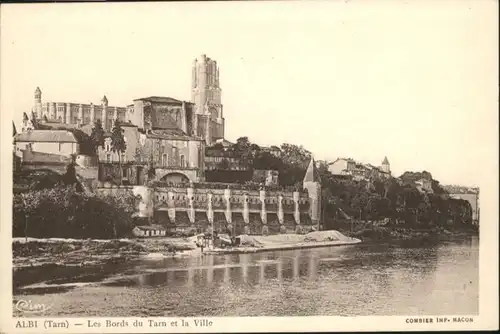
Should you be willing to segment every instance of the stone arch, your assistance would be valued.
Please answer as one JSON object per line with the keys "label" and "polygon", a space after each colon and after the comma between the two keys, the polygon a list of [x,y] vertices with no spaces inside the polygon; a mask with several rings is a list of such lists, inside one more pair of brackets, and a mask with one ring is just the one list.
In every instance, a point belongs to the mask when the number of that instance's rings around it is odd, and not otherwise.
{"label": "stone arch", "polygon": [[172,173],[168,173],[161,177],[160,181],[170,182],[175,184],[184,183],[188,183],[190,182],[190,178],[185,174],[180,172],[170,172]]}

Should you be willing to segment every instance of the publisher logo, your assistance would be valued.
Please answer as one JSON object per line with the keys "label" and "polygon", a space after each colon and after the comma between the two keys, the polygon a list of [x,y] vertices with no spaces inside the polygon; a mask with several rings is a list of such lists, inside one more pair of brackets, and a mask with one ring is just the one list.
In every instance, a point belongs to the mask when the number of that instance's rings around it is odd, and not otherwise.
{"label": "publisher logo", "polygon": [[48,306],[44,304],[35,304],[30,300],[27,301],[22,299],[16,302],[15,308],[19,311],[25,313],[32,313],[30,314],[42,313],[50,309],[50,306]]}

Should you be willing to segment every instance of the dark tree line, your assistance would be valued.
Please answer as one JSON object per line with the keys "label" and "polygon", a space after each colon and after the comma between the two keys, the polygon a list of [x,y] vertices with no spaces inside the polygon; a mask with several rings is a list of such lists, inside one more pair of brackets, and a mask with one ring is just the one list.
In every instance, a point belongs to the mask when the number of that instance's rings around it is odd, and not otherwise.
{"label": "dark tree line", "polygon": [[61,183],[53,187],[27,191],[15,194],[13,200],[13,237],[59,238],[113,238],[129,236],[133,227],[132,215],[136,208],[138,199],[131,194],[127,193],[112,195],[99,195],[77,191],[74,185],[65,185]]}
{"label": "dark tree line", "polygon": [[[319,162],[317,170],[321,180],[322,188],[323,217],[327,226],[334,228],[337,221],[344,220],[353,220],[374,221],[388,219],[393,222],[398,222],[407,226],[427,228],[435,226],[462,227],[469,228],[472,224],[472,209],[469,201],[449,198],[446,192],[429,172],[406,172],[398,178],[382,179],[374,178],[368,181],[355,181],[351,179],[338,177],[331,174],[325,162]],[[252,169],[279,170],[279,183],[284,186],[293,185],[300,187],[311,157],[311,152],[301,146],[285,143],[278,147],[272,147],[280,153],[274,155],[249,141],[248,137],[240,137],[233,146],[224,150],[234,156],[239,156],[250,160]],[[423,193],[417,189],[415,182],[423,178],[431,182],[432,193]],[[222,145],[217,145],[212,148],[223,150]]]}

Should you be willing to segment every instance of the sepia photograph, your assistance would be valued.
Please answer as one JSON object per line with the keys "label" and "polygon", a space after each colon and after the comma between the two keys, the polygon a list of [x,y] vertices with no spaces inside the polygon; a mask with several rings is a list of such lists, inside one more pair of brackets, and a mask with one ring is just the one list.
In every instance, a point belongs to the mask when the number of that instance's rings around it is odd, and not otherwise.
{"label": "sepia photograph", "polygon": [[[4,278],[2,292],[12,313],[0,328],[2,332],[222,331],[225,319],[242,319],[250,331],[268,331],[272,328],[254,321],[264,316],[303,322],[306,329],[349,330],[326,320],[315,322],[308,317],[340,317],[354,325],[366,317],[401,317],[393,325],[401,330],[452,328],[498,329],[498,294],[482,285],[486,278],[498,293],[498,215],[498,146],[498,2],[457,0],[361,3],[353,1],[199,2],[9,4],[1,6],[2,224]],[[390,328],[370,320],[365,328],[374,331]]]}

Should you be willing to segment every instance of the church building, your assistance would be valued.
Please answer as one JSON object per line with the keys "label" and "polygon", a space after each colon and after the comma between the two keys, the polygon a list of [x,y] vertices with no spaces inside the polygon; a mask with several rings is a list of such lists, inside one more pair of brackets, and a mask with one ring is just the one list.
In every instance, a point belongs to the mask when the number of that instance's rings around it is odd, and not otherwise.
{"label": "church building", "polygon": [[[37,123],[53,129],[78,129],[90,135],[95,123],[100,121],[107,137],[104,146],[99,148],[99,162],[101,166],[98,177],[103,180],[113,180],[122,179],[131,184],[142,184],[146,178],[147,170],[146,165],[155,169],[155,179],[170,182],[204,181],[204,165],[205,147],[224,139],[224,123],[218,63],[204,54],[193,62],[191,102],[183,101],[171,97],[153,96],[135,99],[132,104],[125,107],[109,106],[108,99],[105,95],[99,104],[63,102],[42,102],[42,90],[37,86],[34,96],[34,104],[31,118],[36,118],[38,122],[28,119],[23,120],[26,125]],[[124,152],[113,152],[111,145],[111,132],[117,119],[123,129],[127,148]],[[116,176],[116,166],[118,162],[123,165],[121,175]]]}

